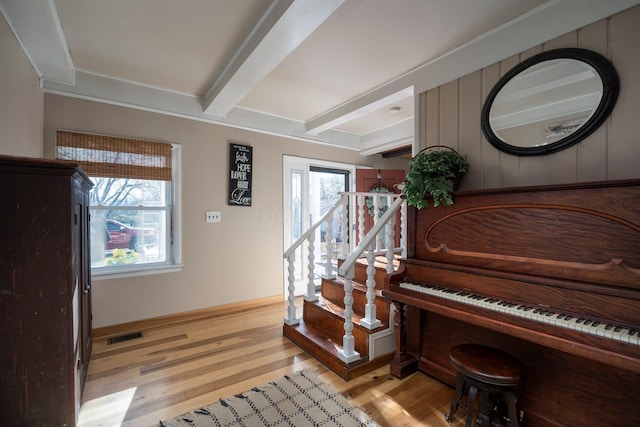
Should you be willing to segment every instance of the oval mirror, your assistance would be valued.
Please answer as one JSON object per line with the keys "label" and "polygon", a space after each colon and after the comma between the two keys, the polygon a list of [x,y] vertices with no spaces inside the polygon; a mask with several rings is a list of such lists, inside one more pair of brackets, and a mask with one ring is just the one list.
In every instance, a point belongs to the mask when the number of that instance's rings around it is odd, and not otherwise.
{"label": "oval mirror", "polygon": [[566,148],[579,142],[598,128],[606,119],[614,107],[619,92],[619,83],[616,71],[607,59],[592,51],[574,48],[567,48],[549,51],[536,55],[518,64],[501,78],[489,94],[482,109],[481,120],[482,131],[489,142],[501,151],[520,156],[549,154]]}

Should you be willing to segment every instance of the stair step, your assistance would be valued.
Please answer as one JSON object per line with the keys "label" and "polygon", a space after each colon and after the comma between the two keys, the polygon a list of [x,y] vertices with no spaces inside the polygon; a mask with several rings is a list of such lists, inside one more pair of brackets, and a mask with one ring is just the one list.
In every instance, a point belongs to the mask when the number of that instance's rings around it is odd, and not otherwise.
{"label": "stair step", "polygon": [[[283,330],[284,336],[306,351],[334,372],[347,381],[389,363],[393,355],[393,336],[390,330],[390,303],[382,297],[382,292],[386,270],[386,257],[380,256],[374,260],[376,282],[374,303],[376,307],[376,316],[382,325],[371,330],[361,325],[361,321],[365,318],[366,299],[367,259],[362,259],[355,263],[352,296],[354,349],[360,356],[359,360],[348,364],[340,359],[339,352],[342,348],[345,321],[344,312],[344,288],[345,280],[342,276],[334,279],[322,279],[321,294],[317,301],[303,301],[302,316],[297,325],[284,325]],[[371,349],[373,354],[377,354],[374,360],[369,360],[369,345],[376,345],[375,349]],[[399,257],[395,256],[394,264],[399,263]],[[343,260],[338,260],[338,264],[342,266]]]}
{"label": "stair step", "polygon": [[[322,296],[327,300],[338,306],[344,310],[344,287],[345,279],[341,277],[333,279],[322,279]],[[352,308],[355,313],[364,316],[367,299],[366,294],[367,290],[366,286],[360,283],[353,281],[353,290],[352,294],[353,300]],[[382,321],[389,319],[390,305],[382,296],[381,290],[376,290],[375,293],[374,303],[376,307],[376,317]]]}
{"label": "stair step", "polygon": [[[321,297],[317,301],[311,302],[305,301],[303,309],[303,318],[306,324],[315,326],[323,330],[326,335],[331,337],[337,341],[342,342],[342,338],[344,334],[344,326],[345,320],[343,308]],[[365,327],[360,324],[364,316],[354,313],[352,320],[354,325],[353,332],[355,350],[361,353],[368,353],[369,349],[369,335],[380,330],[389,328],[388,321],[381,321],[381,326],[371,330]]]}
{"label": "stair step", "polygon": [[346,381],[350,380],[385,365],[389,363],[394,354],[379,357],[372,361],[368,360],[368,354],[364,354],[360,353],[361,357],[359,360],[348,364],[342,361],[339,357],[339,352],[342,348],[342,339],[338,340],[330,336],[321,328],[306,323],[301,318],[299,324],[295,325],[289,325],[285,324],[283,328],[283,335],[323,364],[332,371]]}
{"label": "stair step", "polygon": [[[387,273],[386,271],[387,261],[385,256],[376,256],[374,259],[374,263],[375,271],[374,276],[376,284],[376,289],[383,289],[384,279]],[[359,258],[354,265],[354,276],[352,280],[365,284],[368,276],[366,270],[368,266],[368,262],[366,258]],[[401,257],[395,254],[393,262],[395,268],[397,271]],[[340,268],[345,260],[338,259],[338,268]]]}

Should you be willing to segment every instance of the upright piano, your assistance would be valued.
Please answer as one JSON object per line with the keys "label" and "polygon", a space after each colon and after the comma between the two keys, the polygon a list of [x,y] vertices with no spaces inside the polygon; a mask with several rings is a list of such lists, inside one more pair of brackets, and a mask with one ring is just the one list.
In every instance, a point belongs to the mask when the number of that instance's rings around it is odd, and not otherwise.
{"label": "upright piano", "polygon": [[640,179],[593,183],[460,192],[455,194],[453,206],[417,210],[410,208],[408,215],[408,256],[401,260],[398,271],[386,276],[383,295],[394,303],[394,320],[397,344],[391,367],[393,375],[403,377],[418,370],[452,386],[455,382],[455,372],[449,360],[449,349],[461,343],[485,344],[504,350],[521,360],[526,369],[525,379],[517,389],[519,411],[524,425],[532,427],[563,426],[590,426],[627,427],[640,424]]}

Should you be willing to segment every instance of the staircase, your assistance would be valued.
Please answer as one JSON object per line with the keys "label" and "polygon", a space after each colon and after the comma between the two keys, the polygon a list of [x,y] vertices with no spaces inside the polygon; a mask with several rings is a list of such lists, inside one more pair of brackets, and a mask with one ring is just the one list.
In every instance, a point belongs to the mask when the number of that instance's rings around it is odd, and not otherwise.
{"label": "staircase", "polygon": [[[342,378],[348,381],[390,362],[395,350],[395,338],[390,320],[390,304],[381,296],[385,275],[398,266],[399,257],[392,248],[387,249],[384,256],[374,254],[385,253],[375,249],[378,234],[385,230],[388,243],[394,241],[393,228],[396,212],[401,205],[401,199],[380,218],[380,223],[376,223],[370,233],[360,239],[360,244],[347,256],[343,255],[338,260],[339,275],[325,275],[321,280],[321,289],[319,293],[308,291],[302,300],[302,318],[297,318],[291,291],[289,297],[289,313],[283,327],[283,335],[300,347]],[[291,274],[292,261],[289,257]],[[351,298],[344,298],[350,292]]]}

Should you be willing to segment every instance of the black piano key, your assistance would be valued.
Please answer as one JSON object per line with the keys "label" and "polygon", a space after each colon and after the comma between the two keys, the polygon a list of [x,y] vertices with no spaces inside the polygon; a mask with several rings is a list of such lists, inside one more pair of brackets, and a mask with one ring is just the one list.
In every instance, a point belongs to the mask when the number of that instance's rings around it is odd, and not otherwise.
{"label": "black piano key", "polygon": [[[562,321],[559,325],[570,322],[590,326],[589,331],[585,328],[581,330],[585,332],[595,334],[594,329],[602,324],[602,322],[581,317],[575,318],[572,315],[553,311],[549,307],[542,305],[538,307],[515,303],[500,299],[476,294],[467,290],[455,290],[436,285],[415,281],[407,281],[406,283],[435,291],[435,295],[441,293],[444,298],[451,299],[457,299],[454,297],[448,297],[444,294],[459,296],[461,301],[467,301],[467,304],[477,304],[470,301],[481,301],[488,305],[495,304],[501,307],[505,307],[523,312],[532,312],[540,316],[550,317],[554,317]],[[608,331],[612,330],[618,333],[625,329],[627,335],[631,337],[630,341],[637,344],[637,337],[640,336],[640,329],[630,329],[608,323],[605,323],[604,329]],[[621,340],[613,336],[605,335],[611,338]],[[568,324],[564,327],[575,328]],[[502,310],[488,307],[491,310]],[[544,321],[541,318],[537,321]],[[513,314],[517,315],[514,310]],[[518,315],[524,317],[523,315]]]}

